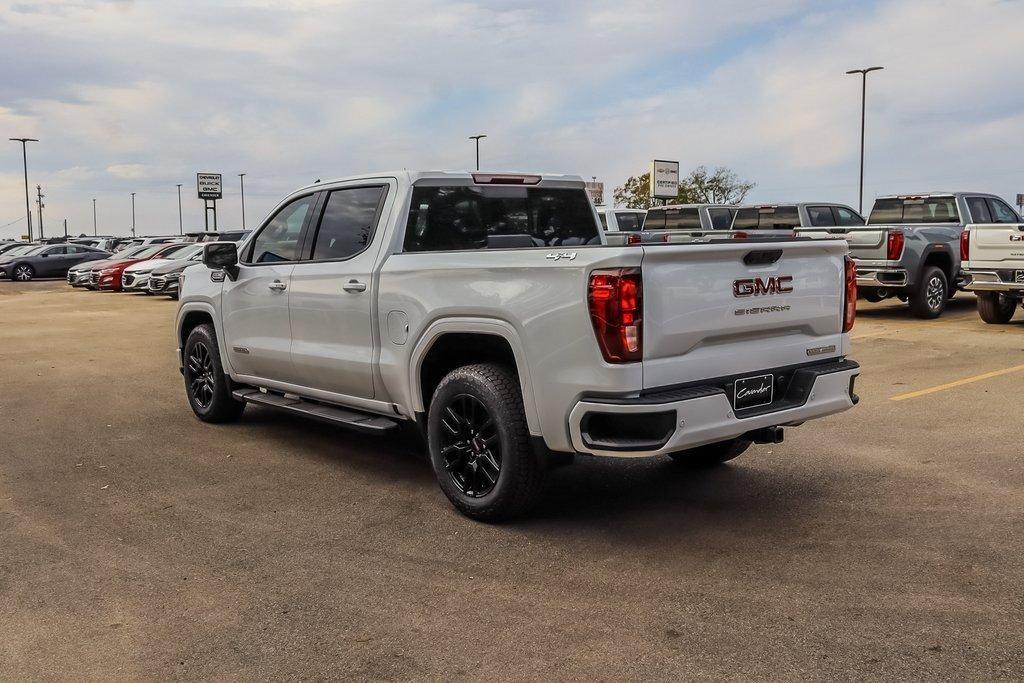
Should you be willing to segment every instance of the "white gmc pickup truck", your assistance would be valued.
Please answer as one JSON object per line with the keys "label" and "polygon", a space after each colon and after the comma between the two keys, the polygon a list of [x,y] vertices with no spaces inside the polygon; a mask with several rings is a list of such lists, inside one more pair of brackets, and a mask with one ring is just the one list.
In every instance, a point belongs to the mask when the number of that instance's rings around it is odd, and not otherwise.
{"label": "white gmc pickup truck", "polygon": [[426,438],[431,461],[443,492],[464,515],[492,521],[521,513],[536,499],[545,470],[578,454],[622,457],[668,455],[682,461],[710,464],[734,458],[754,442],[779,442],[783,427],[846,410],[858,402],[853,387],[860,368],[847,357],[856,301],[855,271],[840,240],[702,238],[683,244],[608,246],[581,178],[568,176],[404,171],[343,179],[304,187],[288,196],[245,242],[207,244],[203,262],[184,271],[175,335],[188,401],[200,420],[220,422],[238,418],[247,403],[268,406],[366,431],[382,433],[404,424],[416,426]]}
{"label": "white gmc pickup truck", "polygon": [[1007,324],[1024,298],[1024,225],[1015,214],[1011,215],[1003,212],[990,217],[994,222],[969,226],[961,235],[960,247],[962,268],[964,272],[964,289],[975,292],[977,296],[977,307],[981,318],[988,324]]}

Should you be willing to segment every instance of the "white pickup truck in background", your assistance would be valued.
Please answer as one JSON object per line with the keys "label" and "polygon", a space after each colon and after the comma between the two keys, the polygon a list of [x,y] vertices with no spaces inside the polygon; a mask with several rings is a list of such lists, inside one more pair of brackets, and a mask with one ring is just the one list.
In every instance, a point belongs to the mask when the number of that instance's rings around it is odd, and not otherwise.
{"label": "white pickup truck in background", "polygon": [[307,185],[286,198],[245,242],[207,244],[203,264],[185,269],[174,333],[189,403],[199,419],[217,423],[238,418],[247,402],[371,432],[385,432],[404,424],[420,427],[441,489],[463,514],[490,521],[521,513],[536,500],[545,469],[574,455],[632,457],[666,455],[685,462],[713,464],[738,456],[753,442],[779,442],[784,428],[852,408],[858,365],[847,358],[856,302],[855,272],[843,241],[800,239],[724,239],[681,244],[608,246],[581,179],[574,176],[402,171]]}
{"label": "white pickup truck in background", "polygon": [[964,273],[964,289],[976,293],[979,316],[988,324],[1004,324],[1009,322],[1024,298],[1024,222],[1009,222],[1009,215],[1003,212],[1004,222],[971,225],[961,235],[961,260]]}

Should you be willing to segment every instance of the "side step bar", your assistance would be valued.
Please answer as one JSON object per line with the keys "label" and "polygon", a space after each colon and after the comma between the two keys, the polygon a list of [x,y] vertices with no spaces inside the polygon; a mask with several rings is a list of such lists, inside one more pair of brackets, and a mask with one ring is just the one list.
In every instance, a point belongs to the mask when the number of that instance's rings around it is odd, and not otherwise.
{"label": "side step bar", "polygon": [[343,426],[360,431],[377,434],[385,432],[398,426],[397,421],[386,417],[304,400],[300,398],[285,397],[279,394],[266,393],[254,388],[245,388],[232,391],[233,398],[250,403],[280,409],[297,415]]}

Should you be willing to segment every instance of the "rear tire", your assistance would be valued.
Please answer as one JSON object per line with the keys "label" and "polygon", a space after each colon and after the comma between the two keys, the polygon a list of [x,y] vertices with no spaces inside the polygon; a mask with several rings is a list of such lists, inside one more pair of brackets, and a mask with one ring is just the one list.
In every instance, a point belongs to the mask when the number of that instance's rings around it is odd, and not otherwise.
{"label": "rear tire", "polygon": [[982,320],[989,324],[1007,324],[1012,318],[1016,310],[1018,303],[1016,299],[996,293],[977,293],[977,309]]}
{"label": "rear tire", "polygon": [[916,317],[924,319],[933,319],[939,317],[944,311],[949,298],[949,285],[945,273],[939,268],[935,266],[927,266],[923,269],[920,281],[910,294],[909,305],[912,312]]}
{"label": "rear tire", "polygon": [[537,502],[542,484],[544,468],[531,444],[522,402],[521,388],[514,372],[497,364],[474,364],[455,369],[443,379],[433,394],[428,415],[428,440],[431,462],[441,489],[456,508],[470,518],[491,522],[512,518],[523,514]]}
{"label": "rear tire", "polygon": [[223,423],[237,420],[244,411],[245,403],[234,399],[231,393],[231,382],[224,372],[219,353],[215,331],[211,324],[203,324],[193,328],[186,341],[183,352],[184,362],[184,377],[187,398],[193,411],[199,419],[211,423]]}
{"label": "rear tire", "polygon": [[733,459],[745,452],[751,445],[751,441],[737,438],[730,440],[714,443],[699,447],[669,454],[674,461],[690,466],[699,467],[710,467],[718,465]]}

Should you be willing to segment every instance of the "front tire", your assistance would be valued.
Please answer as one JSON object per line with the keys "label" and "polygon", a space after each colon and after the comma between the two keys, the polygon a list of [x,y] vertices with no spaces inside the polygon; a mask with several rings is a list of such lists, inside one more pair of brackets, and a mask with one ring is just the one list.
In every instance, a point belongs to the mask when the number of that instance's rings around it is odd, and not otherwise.
{"label": "front tire", "polygon": [[687,450],[668,454],[675,461],[689,466],[700,467],[713,467],[733,459],[745,452],[751,445],[751,441],[738,438],[710,444]]}
{"label": "front tire", "polygon": [[13,279],[17,281],[24,282],[31,281],[35,274],[34,268],[28,264],[17,264],[13,270]]}
{"label": "front tire", "polygon": [[497,364],[474,364],[455,369],[443,379],[433,394],[428,415],[428,442],[432,465],[441,489],[456,508],[470,518],[491,522],[511,518],[525,513],[538,499],[543,477],[543,468],[531,444],[522,402],[521,388],[514,372]]}
{"label": "front tire", "polygon": [[194,328],[189,334],[184,347],[184,377],[187,398],[194,413],[203,421],[213,423],[223,423],[237,420],[245,409],[245,403],[232,398],[229,379],[224,372],[220,357],[214,327],[209,324],[202,324]]}
{"label": "front tire", "polygon": [[996,293],[977,293],[977,309],[982,320],[989,324],[1007,324],[1012,318],[1016,310],[1018,303],[1016,299]]}
{"label": "front tire", "polygon": [[939,268],[935,266],[928,266],[923,270],[921,279],[917,286],[910,294],[909,303],[912,312],[916,317],[924,319],[933,319],[939,317],[944,311],[949,298],[949,286],[945,273]]}

